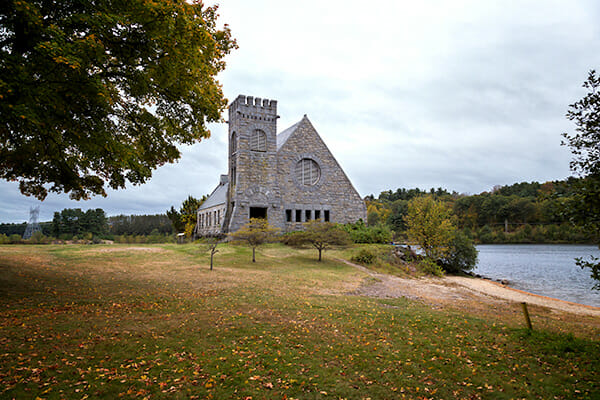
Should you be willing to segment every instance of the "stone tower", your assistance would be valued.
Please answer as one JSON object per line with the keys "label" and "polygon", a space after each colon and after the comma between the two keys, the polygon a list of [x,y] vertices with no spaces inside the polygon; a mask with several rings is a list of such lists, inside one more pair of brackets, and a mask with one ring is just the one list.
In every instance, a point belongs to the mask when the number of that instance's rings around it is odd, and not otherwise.
{"label": "stone tower", "polygon": [[264,99],[241,95],[229,105],[229,168],[228,172],[229,178],[228,202],[223,227],[230,232],[236,231],[251,218],[267,218],[272,225],[281,225],[283,221],[281,206],[281,195],[277,179],[277,101]]}

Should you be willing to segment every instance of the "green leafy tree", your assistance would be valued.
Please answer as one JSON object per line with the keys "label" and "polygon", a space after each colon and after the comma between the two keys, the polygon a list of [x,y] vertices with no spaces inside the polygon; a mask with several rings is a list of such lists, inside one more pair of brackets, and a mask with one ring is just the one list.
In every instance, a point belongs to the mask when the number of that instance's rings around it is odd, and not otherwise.
{"label": "green leafy tree", "polygon": [[[575,123],[575,134],[563,133],[564,138],[563,145],[568,145],[575,158],[570,163],[571,169],[578,174],[585,177],[579,181],[575,188],[576,192],[573,201],[568,203],[568,211],[572,221],[584,227],[594,235],[599,238],[600,230],[600,77],[592,69],[582,87],[589,91],[582,99],[570,105],[566,117]],[[593,279],[598,280],[594,288],[600,290],[600,260],[592,256],[588,261],[578,257],[576,262],[580,267],[591,269]]]}
{"label": "green leafy tree", "polygon": [[322,261],[322,252],[334,245],[346,245],[352,242],[351,241],[350,235],[341,227],[330,222],[325,222],[317,220],[313,220],[304,224],[305,230],[302,235],[303,240],[308,243],[309,243],[318,250],[318,261]]}
{"label": "green leafy tree", "polygon": [[197,199],[189,195],[187,199],[182,204],[179,210],[176,210],[172,205],[171,209],[166,212],[167,216],[171,221],[174,229],[178,232],[185,232],[188,238],[193,236],[197,222],[197,210],[203,203],[207,197],[205,194],[201,199]]}
{"label": "green leafy tree", "polygon": [[455,233],[456,227],[454,226],[452,214],[450,210],[443,202],[436,200],[430,195],[413,198],[408,204],[408,210],[405,220],[407,228],[406,232],[409,242],[419,246],[430,260],[435,261],[440,260],[450,252],[450,243]]}
{"label": "green leafy tree", "polygon": [[171,0],[150,1],[138,0],[121,1],[109,0],[87,1],[5,0],[0,8],[0,178],[19,182],[21,193],[44,199],[49,191],[69,193],[73,199],[85,199],[93,195],[106,195],[105,186],[115,189],[124,188],[127,181],[139,185],[150,178],[154,168],[179,159],[178,144],[190,144],[210,136],[206,123],[220,121],[227,102],[215,76],[225,68],[224,58],[236,45],[227,26],[217,28],[217,7],[205,7],[201,1]]}
{"label": "green leafy tree", "polygon": [[447,253],[443,255],[439,262],[445,271],[452,273],[464,272],[472,270],[477,265],[478,252],[471,239],[461,231],[456,230],[448,245],[449,249]]}
{"label": "green leafy tree", "polygon": [[266,219],[262,218],[251,218],[249,222],[243,226],[237,231],[228,235],[235,241],[247,243],[252,249],[252,262],[256,262],[255,253],[256,248],[266,243],[274,241],[276,235],[280,230],[270,225]]}

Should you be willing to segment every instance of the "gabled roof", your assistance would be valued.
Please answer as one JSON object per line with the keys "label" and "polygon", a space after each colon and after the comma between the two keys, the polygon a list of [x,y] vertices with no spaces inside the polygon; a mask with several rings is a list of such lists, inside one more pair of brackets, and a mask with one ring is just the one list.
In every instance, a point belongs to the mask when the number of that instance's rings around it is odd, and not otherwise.
{"label": "gabled roof", "polygon": [[229,184],[227,179],[223,179],[226,175],[222,177],[221,181],[219,184],[202,204],[197,211],[212,207],[218,205],[226,203],[227,201],[228,186]]}
{"label": "gabled roof", "polygon": [[285,143],[288,139],[296,130],[302,121],[303,120],[301,120],[278,134],[277,137],[277,150],[279,150]]}

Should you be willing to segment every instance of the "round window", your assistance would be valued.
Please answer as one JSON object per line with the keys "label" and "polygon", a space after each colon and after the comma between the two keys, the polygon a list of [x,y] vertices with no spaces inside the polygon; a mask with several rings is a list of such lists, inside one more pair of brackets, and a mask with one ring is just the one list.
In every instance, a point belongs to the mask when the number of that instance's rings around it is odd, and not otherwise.
{"label": "round window", "polygon": [[307,186],[311,186],[316,184],[320,180],[321,172],[319,166],[313,159],[307,158],[302,158],[296,165],[296,169],[295,173],[297,181],[301,184]]}

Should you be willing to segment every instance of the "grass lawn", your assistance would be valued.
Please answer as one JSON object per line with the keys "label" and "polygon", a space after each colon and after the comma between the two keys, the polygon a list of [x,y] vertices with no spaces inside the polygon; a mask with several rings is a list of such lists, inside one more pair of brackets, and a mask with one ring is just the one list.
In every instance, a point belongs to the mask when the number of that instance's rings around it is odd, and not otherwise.
{"label": "grass lawn", "polygon": [[546,330],[526,331],[509,321],[450,308],[437,309],[421,302],[404,299],[380,299],[345,295],[370,277],[350,266],[332,260],[329,252],[322,263],[316,262],[316,251],[296,250],[274,244],[258,250],[256,264],[251,262],[251,249],[222,245],[215,257],[215,270],[208,271],[209,255],[198,245],[78,245],[16,246],[0,245],[0,399],[168,398],[259,399],[424,399],[600,398],[600,343],[597,329],[583,336]]}

